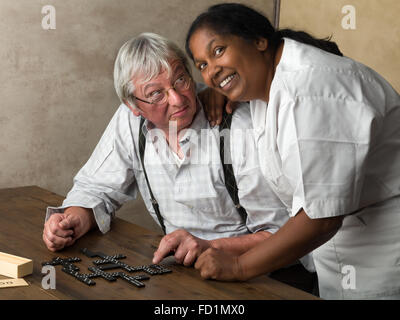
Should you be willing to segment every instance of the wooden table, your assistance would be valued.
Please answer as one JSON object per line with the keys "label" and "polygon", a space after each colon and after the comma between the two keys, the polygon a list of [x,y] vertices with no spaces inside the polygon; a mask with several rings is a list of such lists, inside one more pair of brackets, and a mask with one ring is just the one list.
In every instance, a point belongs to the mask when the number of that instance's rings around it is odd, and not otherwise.
{"label": "wooden table", "polygon": [[42,240],[42,235],[46,206],[58,206],[62,203],[63,197],[35,186],[24,187],[5,189],[0,189],[0,251],[19,256],[32,259],[34,263],[34,273],[24,278],[30,285],[26,287],[20,287],[0,289],[0,299],[98,299],[177,300],[220,300],[305,299],[318,299],[312,295],[265,276],[261,276],[246,282],[223,282],[207,280],[203,280],[196,269],[176,264],[172,256],[166,259],[161,263],[171,269],[172,273],[152,276],[145,282],[145,288],[138,288],[120,279],[114,282],[109,282],[100,278],[95,279],[96,285],[89,287],[61,271],[61,266],[56,266],[56,290],[44,290],[41,284],[43,276],[41,262],[49,261],[58,256],[63,257],[79,256],[83,261],[76,264],[83,273],[88,273],[87,267],[91,266],[94,259],[88,258],[78,251],[85,247],[92,251],[99,251],[110,255],[121,253],[128,257],[122,261],[133,266],[151,264],[152,256],[160,241],[161,235],[120,219],[116,218],[112,223],[111,231],[104,235],[98,230],[90,232],[79,240],[71,247],[56,253],[48,251]]}

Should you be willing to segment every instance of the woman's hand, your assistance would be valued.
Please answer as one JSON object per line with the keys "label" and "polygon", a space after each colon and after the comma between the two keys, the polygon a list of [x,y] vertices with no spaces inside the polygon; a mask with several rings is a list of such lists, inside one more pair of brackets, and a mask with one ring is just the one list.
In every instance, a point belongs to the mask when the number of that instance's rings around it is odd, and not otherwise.
{"label": "woman's hand", "polygon": [[239,280],[243,281],[264,274],[277,270],[292,263],[326,242],[334,236],[341,226],[344,216],[338,216],[326,218],[310,219],[303,209],[296,216],[291,218],[275,233],[240,255],[235,255],[229,254],[224,251],[212,248],[205,251],[200,255],[195,264],[195,268],[199,270],[202,277],[220,280]]}
{"label": "woman's hand", "polygon": [[225,96],[210,88],[207,88],[202,91],[198,93],[199,98],[203,105],[206,116],[211,126],[219,125],[222,121],[223,109],[225,106],[227,113],[231,114],[236,107],[236,103],[228,100]]}

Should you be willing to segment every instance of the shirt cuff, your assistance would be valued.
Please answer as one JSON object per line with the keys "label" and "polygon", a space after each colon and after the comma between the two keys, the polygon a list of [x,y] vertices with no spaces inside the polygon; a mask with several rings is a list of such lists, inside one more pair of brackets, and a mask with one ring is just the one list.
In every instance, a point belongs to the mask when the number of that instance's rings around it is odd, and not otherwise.
{"label": "shirt cuff", "polygon": [[103,204],[99,203],[96,205],[89,206],[81,203],[65,203],[59,207],[47,207],[45,222],[49,219],[50,216],[56,213],[64,213],[65,209],[72,206],[76,206],[85,208],[92,209],[94,213],[95,220],[99,229],[103,234],[107,233],[110,229],[111,223],[111,215],[107,213]]}
{"label": "shirt cuff", "polygon": [[295,196],[293,199],[291,217],[294,217],[302,208],[310,219],[325,218],[340,216],[349,214],[353,212],[357,209],[356,206],[352,205],[348,199],[325,199],[321,200],[305,201]]}
{"label": "shirt cuff", "polygon": [[252,233],[255,233],[259,232],[264,231],[268,232],[272,234],[276,233],[279,229],[279,227],[275,226],[265,226],[254,228],[247,226],[248,230]]}

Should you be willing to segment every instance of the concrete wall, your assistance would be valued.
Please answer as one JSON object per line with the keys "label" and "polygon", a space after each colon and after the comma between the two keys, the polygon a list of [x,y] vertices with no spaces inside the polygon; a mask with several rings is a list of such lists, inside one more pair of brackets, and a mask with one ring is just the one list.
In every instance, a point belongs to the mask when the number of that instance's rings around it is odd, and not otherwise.
{"label": "concrete wall", "polygon": [[[377,71],[389,81],[396,90],[400,92],[400,1],[394,0],[281,0],[280,15],[280,28],[288,27],[309,32],[318,37],[324,37],[333,35],[333,40],[337,42],[343,54],[367,65]],[[342,21],[344,18],[344,26],[349,25],[349,11],[342,12],[342,8],[347,5],[352,5],[355,10],[355,29],[343,29]]]}
{"label": "concrete wall", "polygon": [[[144,31],[156,32],[172,39],[182,46],[187,29],[192,20],[209,5],[224,1],[206,0],[111,0],[1,0],[0,9],[0,188],[14,187],[28,185],[37,185],[65,196],[72,185],[72,178],[89,157],[119,103],[113,87],[113,63],[119,47],[128,39]],[[40,13],[44,5],[53,5],[56,11],[56,29],[43,30],[42,20],[49,12]],[[248,1],[237,1],[252,5],[273,18],[273,0],[252,0]],[[140,199],[124,207],[120,212],[120,216],[129,217],[143,209]],[[149,220],[142,223],[149,226],[153,223]]]}

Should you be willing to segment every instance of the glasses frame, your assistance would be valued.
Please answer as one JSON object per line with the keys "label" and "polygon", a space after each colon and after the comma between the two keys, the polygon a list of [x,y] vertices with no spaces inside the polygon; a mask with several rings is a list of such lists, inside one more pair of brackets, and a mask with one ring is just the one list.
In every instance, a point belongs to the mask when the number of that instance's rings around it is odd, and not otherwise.
{"label": "glasses frame", "polygon": [[[133,98],[145,103],[153,105],[161,105],[165,103],[167,101],[163,102],[153,102],[144,100],[134,95],[132,95]],[[170,87],[163,90],[163,91],[166,95],[168,101],[169,94],[169,90],[173,89],[175,91],[178,93],[180,93],[180,91],[176,90],[175,85],[174,83],[174,85],[173,85]],[[192,82],[194,80],[187,74],[183,75],[189,79],[189,85],[187,89],[184,89],[184,91],[189,90]],[[176,83],[177,80],[175,80],[175,84]]]}

